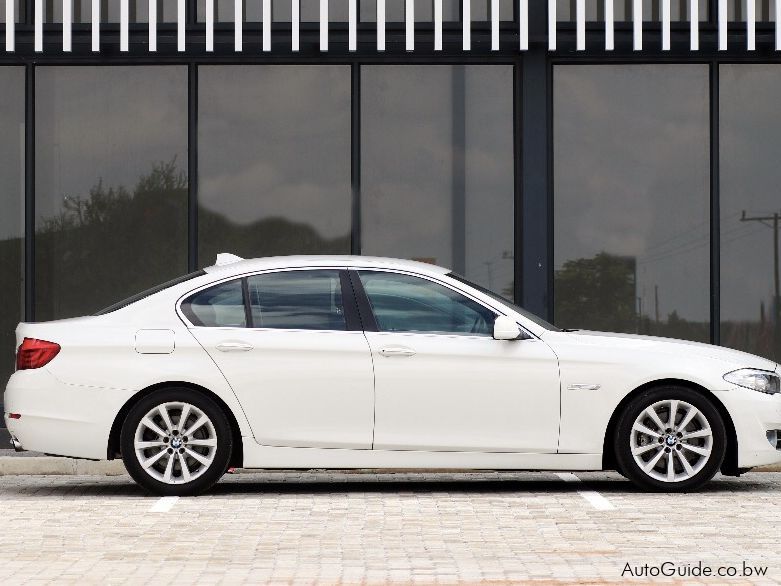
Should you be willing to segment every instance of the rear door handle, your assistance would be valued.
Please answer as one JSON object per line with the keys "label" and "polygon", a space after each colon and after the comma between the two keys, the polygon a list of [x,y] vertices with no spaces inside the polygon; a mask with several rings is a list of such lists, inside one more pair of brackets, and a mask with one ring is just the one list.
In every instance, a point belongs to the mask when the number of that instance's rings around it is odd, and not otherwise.
{"label": "rear door handle", "polygon": [[379,353],[386,357],[401,356],[412,356],[416,354],[416,351],[410,348],[402,346],[390,346],[381,349]]}
{"label": "rear door handle", "polygon": [[222,342],[217,345],[216,349],[222,352],[242,352],[252,350],[253,346],[250,344],[239,342]]}

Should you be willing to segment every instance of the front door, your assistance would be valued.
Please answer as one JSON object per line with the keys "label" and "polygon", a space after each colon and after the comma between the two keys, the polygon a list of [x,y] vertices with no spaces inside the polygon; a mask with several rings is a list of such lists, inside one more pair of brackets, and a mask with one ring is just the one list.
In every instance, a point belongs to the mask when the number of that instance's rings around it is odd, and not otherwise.
{"label": "front door", "polygon": [[342,296],[342,281],[338,268],[269,272],[227,282],[195,294],[182,305],[182,312],[196,325],[191,331],[220,368],[239,399],[258,443],[270,446],[342,448],[371,449],[374,408],[372,360],[367,342],[360,327],[348,322],[343,299],[352,304],[353,296]]}
{"label": "front door", "polygon": [[558,439],[560,394],[557,358],[551,349],[537,338],[501,342],[492,338],[495,313],[478,302],[443,284],[418,276],[388,271],[358,271],[376,322],[376,331],[366,333],[374,359],[376,396],[374,449],[401,450],[556,453]]}

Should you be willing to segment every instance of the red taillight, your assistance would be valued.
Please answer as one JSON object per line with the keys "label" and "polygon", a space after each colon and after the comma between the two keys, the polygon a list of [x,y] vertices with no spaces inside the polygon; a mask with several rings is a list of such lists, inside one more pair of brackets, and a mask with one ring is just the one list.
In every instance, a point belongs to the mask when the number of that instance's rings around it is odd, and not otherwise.
{"label": "red taillight", "polygon": [[61,348],[59,344],[43,340],[29,338],[25,338],[17,351],[16,360],[16,370],[34,369],[42,367],[50,362],[59,352]]}

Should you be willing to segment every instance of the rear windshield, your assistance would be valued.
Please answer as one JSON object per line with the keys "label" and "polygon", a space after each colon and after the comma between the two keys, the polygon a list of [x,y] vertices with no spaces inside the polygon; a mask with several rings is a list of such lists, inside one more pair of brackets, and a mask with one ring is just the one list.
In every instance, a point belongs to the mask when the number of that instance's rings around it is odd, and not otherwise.
{"label": "rear windshield", "polygon": [[92,315],[97,316],[107,314],[125,307],[145,298],[171,287],[195,278],[207,274],[203,269],[184,275],[136,294],[103,309]]}

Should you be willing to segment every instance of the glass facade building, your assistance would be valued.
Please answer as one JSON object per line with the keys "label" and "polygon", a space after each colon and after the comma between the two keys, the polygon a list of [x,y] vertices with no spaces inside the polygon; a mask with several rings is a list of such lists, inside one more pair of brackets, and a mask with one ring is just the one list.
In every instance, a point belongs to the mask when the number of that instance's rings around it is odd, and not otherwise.
{"label": "glass facade building", "polygon": [[781,8],[774,0],[386,0],[379,19],[376,0],[42,0],[0,0],[0,385],[14,369],[14,327],[19,320],[50,320],[91,313],[133,293],[213,262],[218,251],[249,257],[288,254],[367,254],[417,259],[445,265],[563,327],[658,335],[726,345],[781,361],[781,302],[779,266],[781,123],[775,113],[781,98],[781,36],[775,28]]}

